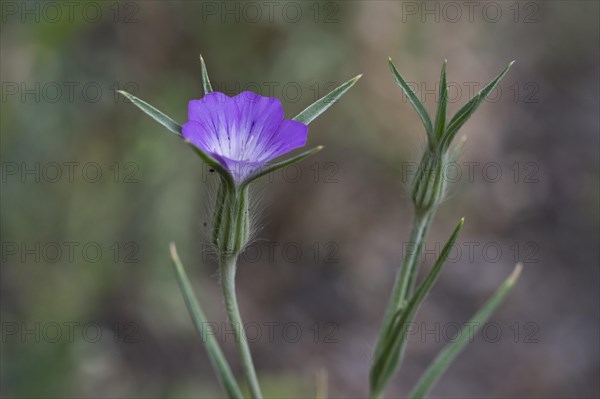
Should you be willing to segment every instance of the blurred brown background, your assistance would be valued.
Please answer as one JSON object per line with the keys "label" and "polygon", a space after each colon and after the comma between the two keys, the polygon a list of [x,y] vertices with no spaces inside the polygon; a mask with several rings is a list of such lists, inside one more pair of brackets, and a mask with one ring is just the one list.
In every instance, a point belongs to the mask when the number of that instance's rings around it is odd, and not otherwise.
{"label": "blurred brown background", "polygon": [[590,1],[403,2],[399,1],[291,2],[40,2],[2,1],[1,40],[2,267],[1,272],[1,394],[8,398],[214,398],[222,394],[189,318],[169,263],[167,243],[175,240],[205,310],[218,327],[219,337],[237,375],[242,375],[231,334],[227,333],[215,262],[206,253],[205,235],[207,174],[200,160],[170,133],[114,94],[120,88],[134,93],[183,123],[188,100],[202,96],[198,55],[203,54],[215,89],[230,94],[250,90],[281,99],[289,118],[346,79],[364,72],[364,78],[339,102],[310,126],[309,146],[326,145],[321,154],[262,183],[265,225],[239,267],[238,292],[260,378],[269,397],[313,397],[317,373],[327,370],[330,398],[366,397],[369,363],[377,331],[409,230],[412,212],[406,186],[425,139],[420,121],[392,79],[386,62],[389,55],[432,111],[441,63],[447,58],[452,114],[512,59],[518,60],[500,87],[461,131],[468,141],[452,175],[451,194],[434,221],[422,269],[427,271],[460,216],[467,217],[460,243],[416,321],[404,365],[386,393],[391,399],[405,395],[431,360],[520,260],[526,265],[519,285],[433,390],[433,397],[588,398],[599,395],[599,133],[599,2]]}

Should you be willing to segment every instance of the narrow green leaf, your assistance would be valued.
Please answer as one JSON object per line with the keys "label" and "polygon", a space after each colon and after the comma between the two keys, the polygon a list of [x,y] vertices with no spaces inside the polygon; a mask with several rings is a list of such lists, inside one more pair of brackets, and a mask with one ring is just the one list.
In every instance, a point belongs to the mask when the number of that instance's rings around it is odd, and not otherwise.
{"label": "narrow green leaf", "polygon": [[323,97],[312,104],[292,119],[307,125],[328,109],[330,107],[350,89],[362,76],[361,74],[344,83]]}
{"label": "narrow green leaf", "polygon": [[325,147],[322,146],[318,146],[314,148],[300,154],[296,156],[283,161],[271,164],[259,169],[256,173],[244,181],[240,187],[240,191],[242,189],[257,179],[268,174],[292,164],[304,159],[320,151]]}
{"label": "narrow green leaf", "polygon": [[423,123],[429,140],[429,144],[432,145],[435,143],[433,132],[432,123],[428,114],[426,110],[421,102],[416,95],[403,78],[398,71],[391,58],[389,58],[389,64],[394,77],[396,82],[401,88],[411,104],[416,111],[419,115]]}
{"label": "narrow green leaf", "polygon": [[146,102],[138,98],[127,92],[122,90],[117,91],[124,96],[140,109],[159,123],[175,134],[181,137],[182,131],[181,126],[171,118]]}
{"label": "narrow green leaf", "polygon": [[390,333],[386,335],[387,338],[379,355],[376,359],[371,369],[371,388],[372,396],[378,397],[401,363],[403,352],[407,339],[407,326],[413,319],[420,306],[435,283],[464,223],[464,217],[460,221],[442,250],[432,269],[415,292],[415,293],[408,303],[397,312],[390,326]]}
{"label": "narrow green leaf", "polygon": [[205,95],[212,92],[213,91],[212,86],[209,79],[207,70],[204,59],[203,58],[201,54],[200,56],[201,68],[202,81],[204,92]]}
{"label": "narrow green leaf", "polygon": [[442,67],[439,92],[438,105],[435,122],[435,132],[436,142],[443,136],[446,125],[447,103],[448,93],[448,89],[446,75],[446,70],[447,60],[445,60]]}
{"label": "narrow green leaf", "polygon": [[514,270],[511,274],[475,315],[470,321],[470,325],[474,326],[474,330],[469,329],[468,333],[462,330],[454,342],[448,344],[438,355],[416,384],[409,397],[416,399],[425,397],[425,396],[469,341],[472,333],[478,330],[479,326],[485,323],[489,317],[502,302],[515,284],[521,274],[522,268],[522,264],[517,264]]}
{"label": "narrow green leaf", "polygon": [[463,106],[450,121],[444,135],[444,147],[447,149],[458,131],[472,115],[494,88],[495,88],[508,72],[515,61],[512,61],[504,68],[496,78],[489,83]]}
{"label": "narrow green leaf", "polygon": [[171,256],[177,279],[186,305],[199,335],[207,350],[211,363],[229,398],[236,399],[243,399],[243,396],[235,378],[219,346],[214,334],[211,332],[205,316],[196,298],[186,273],[180,260],[174,243],[170,243],[170,248]]}

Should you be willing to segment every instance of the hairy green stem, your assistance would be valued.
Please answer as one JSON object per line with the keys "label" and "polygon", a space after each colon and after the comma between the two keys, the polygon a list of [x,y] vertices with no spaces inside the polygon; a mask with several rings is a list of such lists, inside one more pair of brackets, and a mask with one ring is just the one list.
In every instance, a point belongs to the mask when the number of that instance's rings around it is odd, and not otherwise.
{"label": "hairy green stem", "polygon": [[[421,259],[421,254],[427,232],[431,224],[435,211],[435,207],[422,213],[416,210],[412,225],[410,236],[401,268],[397,274],[393,290],[385,313],[384,318],[376,346],[375,354],[375,358],[378,358],[387,340],[387,336],[390,332],[390,325],[399,309],[404,306],[409,299],[414,287],[419,264]],[[383,392],[371,392],[371,398],[375,399],[380,397]]]}
{"label": "hairy green stem", "polygon": [[250,388],[252,399],[262,399],[262,395],[256,374],[243,324],[239,310],[235,290],[236,256],[224,256],[221,260],[221,281],[226,307],[230,322],[234,330],[237,345],[240,353],[243,366]]}
{"label": "hairy green stem", "polygon": [[[416,284],[416,279],[426,236],[435,214],[435,208],[421,216],[415,216],[415,222],[417,218],[423,219],[420,223],[419,234],[416,238],[416,253],[413,257],[412,263],[410,265],[408,280],[404,294],[402,297],[403,301],[407,301],[411,296]],[[414,230],[416,227],[413,227]]]}
{"label": "hairy green stem", "polygon": [[421,252],[425,237],[431,223],[435,211],[430,211],[423,213],[416,213],[413,222],[411,232],[402,266],[396,277],[394,288],[384,317],[383,327],[382,332],[387,327],[393,316],[408,298],[415,280],[421,256]]}

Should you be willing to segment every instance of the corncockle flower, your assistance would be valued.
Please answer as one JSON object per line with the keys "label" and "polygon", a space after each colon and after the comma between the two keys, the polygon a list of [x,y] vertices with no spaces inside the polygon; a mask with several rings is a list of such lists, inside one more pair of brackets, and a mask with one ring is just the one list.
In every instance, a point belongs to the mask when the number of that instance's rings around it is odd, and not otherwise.
{"label": "corncockle flower", "polygon": [[182,127],[182,136],[198,149],[211,157],[219,163],[226,180],[233,181],[233,185],[223,182],[218,195],[213,224],[213,245],[221,257],[235,256],[247,245],[251,235],[250,202],[246,183],[272,160],[306,144],[308,129],[306,124],[292,120],[284,120],[284,112],[279,99],[264,97],[252,92],[247,91],[233,97],[217,92],[209,92],[202,99],[190,101],[188,107],[188,121]]}
{"label": "corncockle flower", "polygon": [[292,120],[284,120],[284,112],[279,99],[264,97],[252,92],[247,91],[233,97],[217,92],[208,93],[202,99],[189,101],[188,120],[182,127],[182,135],[195,146],[216,159],[233,177],[234,182],[239,185],[268,162],[295,149],[302,147],[307,143],[308,125]]}
{"label": "corncockle flower", "polygon": [[[242,362],[252,397],[257,399],[262,397],[239,310],[235,293],[235,278],[237,258],[250,239],[251,233],[249,185],[261,176],[299,161],[321,150],[319,146],[283,161],[270,163],[275,159],[305,145],[307,140],[308,124],[332,105],[358,81],[360,75],[344,83],[291,119],[284,119],[284,112],[279,100],[262,96],[251,92],[245,92],[233,97],[212,90],[204,62],[201,57],[203,87],[205,95],[202,99],[190,101],[188,107],[188,121],[182,126],[154,107],[126,92],[120,92],[146,113],[188,143],[202,159],[216,171],[220,178],[213,221],[212,242],[217,252],[221,275],[221,282],[227,312],[235,334]],[[213,366],[230,398],[242,398],[241,391],[213,335],[208,329],[205,316],[195,298],[176,251],[172,243],[171,254],[181,289],[193,320],[207,348]]]}

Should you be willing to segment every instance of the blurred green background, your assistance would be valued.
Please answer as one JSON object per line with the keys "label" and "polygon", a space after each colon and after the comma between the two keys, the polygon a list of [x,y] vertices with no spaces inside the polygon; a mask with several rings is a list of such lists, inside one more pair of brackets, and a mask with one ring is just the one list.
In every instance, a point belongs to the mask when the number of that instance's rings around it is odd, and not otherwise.
{"label": "blurred green background", "polygon": [[175,241],[205,310],[218,328],[219,338],[237,376],[242,374],[232,336],[223,326],[225,319],[216,266],[206,246],[207,192],[212,177],[192,151],[114,92],[125,88],[183,123],[189,100],[202,96],[198,54],[204,55],[214,88],[231,95],[247,89],[280,98],[289,118],[346,79],[364,72],[364,78],[338,103],[310,126],[308,146],[325,145],[323,152],[261,184],[264,224],[238,271],[238,293],[260,378],[269,397],[313,398],[317,375],[327,376],[331,398],[363,398],[367,394],[369,365],[377,331],[408,232],[412,212],[406,185],[426,139],[420,121],[392,79],[386,60],[389,55],[432,111],[442,62],[447,57],[452,113],[514,58],[517,62],[498,90],[465,126],[466,145],[452,177],[451,194],[434,221],[422,267],[427,271],[460,216],[467,219],[454,256],[418,316],[403,368],[388,389],[388,398],[401,397],[440,350],[519,261],[525,262],[524,275],[512,294],[432,392],[435,397],[485,398],[597,397],[599,393],[599,2],[590,1],[403,2],[399,1],[283,2],[142,1],[138,2],[2,2],[1,38],[1,256],[1,395],[7,398],[211,398],[222,395],[186,311],[169,262],[167,242]]}

